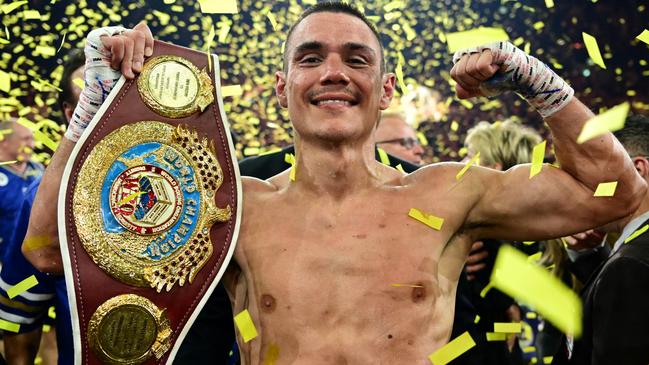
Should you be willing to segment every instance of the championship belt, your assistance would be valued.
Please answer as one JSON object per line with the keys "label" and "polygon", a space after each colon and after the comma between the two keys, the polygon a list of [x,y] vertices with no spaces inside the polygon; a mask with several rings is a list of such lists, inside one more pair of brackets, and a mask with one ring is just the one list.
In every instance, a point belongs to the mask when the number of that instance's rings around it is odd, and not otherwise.
{"label": "championship belt", "polygon": [[75,364],[171,364],[182,340],[222,276],[233,254],[241,215],[241,191],[238,167],[221,98],[218,59],[212,54],[211,73],[207,54],[157,41],[153,55],[147,59],[140,74],[135,80],[127,81],[122,77],[109,95],[75,147],[66,167],[59,199],[59,230],[74,331]]}

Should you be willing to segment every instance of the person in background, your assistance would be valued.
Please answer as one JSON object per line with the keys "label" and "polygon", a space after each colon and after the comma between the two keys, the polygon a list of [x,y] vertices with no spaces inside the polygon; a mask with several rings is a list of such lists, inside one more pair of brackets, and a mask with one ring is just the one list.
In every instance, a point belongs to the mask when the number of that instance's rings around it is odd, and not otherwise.
{"label": "person in background", "polygon": [[[507,170],[517,165],[532,162],[532,151],[535,145],[541,142],[542,138],[536,131],[512,120],[501,122],[489,123],[485,121],[479,123],[468,131],[465,141],[467,152],[466,161],[479,154],[478,162],[481,166],[503,171]],[[486,332],[493,332],[493,322],[521,322],[521,311],[514,300],[496,289],[487,290],[497,251],[504,241],[492,239],[485,239],[474,243],[467,261],[465,271],[471,287],[472,301],[476,308],[480,317],[477,328],[483,340]],[[523,356],[514,336],[510,336],[506,344],[498,341],[478,343],[482,347],[484,364],[502,365],[509,364],[523,364]]]}
{"label": "person in background", "polygon": [[406,118],[404,114],[399,112],[383,112],[376,131],[375,136],[376,145],[390,154],[401,159],[416,165],[423,165],[423,160],[424,150],[421,145],[413,128],[406,122]]}
{"label": "person in background", "polygon": [[34,146],[34,139],[31,130],[12,119],[0,122],[0,260],[14,229],[22,201],[22,197],[31,183],[43,173],[43,165],[30,160]]}
{"label": "person in background", "polygon": [[[33,200],[41,179],[36,179],[29,187],[25,194],[24,199],[20,199],[21,206],[16,222],[14,235],[9,241],[3,257],[3,265],[0,272],[0,319],[18,324],[20,328],[17,333],[5,332],[5,347],[6,359],[9,365],[33,365],[40,347],[44,365],[56,364],[58,355],[58,364],[65,365],[73,363],[72,332],[64,276],[43,274],[27,261],[20,249],[27,229]],[[73,81],[76,77],[83,79],[83,73],[85,58],[82,50],[75,50],[68,55],[64,67],[58,100],[63,115],[68,122],[76,106],[81,90]],[[16,297],[9,299],[7,289],[32,275],[36,277],[38,284]],[[53,304],[56,315],[54,329],[43,334],[43,325],[48,319],[48,310]]]}
{"label": "person in background", "polygon": [[[555,356],[553,364],[588,365],[622,364],[627,365],[645,365],[649,363],[649,292],[647,288],[649,284],[649,194],[646,194],[635,212],[621,219],[598,228],[567,239],[569,254],[573,263],[570,268],[585,284],[581,294],[583,305],[583,329],[581,338],[565,338],[558,352]],[[624,128],[614,133],[631,158],[638,173],[645,181],[649,181],[649,116],[635,115],[627,118]],[[620,234],[610,249],[602,240],[601,232]],[[593,257],[600,257],[599,265],[593,265]],[[582,270],[573,270],[578,266]]]}

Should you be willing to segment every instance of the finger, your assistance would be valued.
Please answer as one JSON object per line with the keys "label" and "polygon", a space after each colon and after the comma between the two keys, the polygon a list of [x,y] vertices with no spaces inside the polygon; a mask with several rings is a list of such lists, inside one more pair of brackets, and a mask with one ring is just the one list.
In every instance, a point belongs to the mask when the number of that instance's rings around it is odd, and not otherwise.
{"label": "finger", "polygon": [[499,66],[492,63],[493,59],[492,54],[490,50],[484,50],[480,55],[476,61],[473,71],[475,75],[474,76],[483,80],[488,80],[499,70]]}
{"label": "finger", "polygon": [[573,245],[577,244],[577,240],[571,236],[566,236],[568,237],[564,237],[564,241],[569,245]]}
{"label": "finger", "polygon": [[133,40],[132,72],[136,73],[141,72],[144,60],[145,46],[145,36],[143,32],[133,30],[126,35]]}
{"label": "finger", "polygon": [[464,87],[458,83],[455,87],[456,87],[456,93],[459,99],[466,99],[478,96],[481,96],[482,94],[479,90],[475,89],[468,89]]}
{"label": "finger", "polygon": [[482,249],[484,247],[484,243],[481,241],[477,241],[473,243],[471,249],[472,252],[475,251]]}
{"label": "finger", "polygon": [[150,29],[144,20],[137,25],[132,29],[142,32],[144,35],[145,46],[144,51],[144,55],[147,57],[152,56],[153,52],[154,41],[152,33]]}
{"label": "finger", "polygon": [[458,66],[457,75],[456,73],[458,83],[464,87],[470,89],[475,89],[479,87],[481,81],[473,76],[470,72],[480,55],[480,54],[476,52],[463,57],[457,65]]}
{"label": "finger", "polygon": [[474,264],[482,261],[486,259],[489,255],[487,251],[484,250],[470,255],[467,259],[467,264]]}
{"label": "finger", "polygon": [[481,264],[471,265],[466,267],[466,272],[469,274],[475,273],[480,271],[486,268],[486,264],[482,263]]}
{"label": "finger", "polygon": [[582,233],[578,233],[572,236],[578,240],[583,240],[587,238],[585,237],[587,237],[585,233],[581,232]]}
{"label": "finger", "polygon": [[123,40],[124,46],[124,57],[121,64],[121,72],[126,78],[131,79],[135,76],[132,70],[133,56],[134,40],[126,36],[120,36]]}
{"label": "finger", "polygon": [[122,39],[118,36],[113,36],[111,37],[101,37],[102,41],[106,47],[110,50],[111,54],[111,68],[118,70],[120,69],[120,65],[123,59],[124,55],[124,44]]}

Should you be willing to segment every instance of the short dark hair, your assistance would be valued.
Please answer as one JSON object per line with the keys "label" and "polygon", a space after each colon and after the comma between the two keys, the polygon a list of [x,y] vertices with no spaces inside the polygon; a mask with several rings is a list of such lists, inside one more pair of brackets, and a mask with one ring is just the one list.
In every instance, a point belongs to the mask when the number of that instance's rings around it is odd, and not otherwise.
{"label": "short dark hair", "polygon": [[327,1],[326,2],[319,3],[308,8],[302,13],[298,19],[289,29],[285,44],[285,48],[283,54],[283,69],[285,73],[288,69],[288,46],[292,35],[296,27],[308,16],[317,13],[326,12],[347,14],[362,20],[370,29],[375,36],[379,44],[380,52],[380,67],[382,75],[385,71],[384,50],[382,44],[380,34],[375,26],[362,12],[352,5],[342,2]]}
{"label": "short dark hair", "polygon": [[75,106],[78,100],[74,100],[73,85],[71,78],[73,72],[85,64],[85,55],[82,49],[72,49],[66,56],[66,58],[63,64],[63,72],[59,86],[62,91],[59,92],[57,101],[62,114],[64,111],[64,103],[68,103]]}
{"label": "short dark hair", "polygon": [[649,117],[644,115],[637,114],[627,117],[624,128],[613,133],[624,147],[627,152],[631,157],[642,156],[649,158]]}

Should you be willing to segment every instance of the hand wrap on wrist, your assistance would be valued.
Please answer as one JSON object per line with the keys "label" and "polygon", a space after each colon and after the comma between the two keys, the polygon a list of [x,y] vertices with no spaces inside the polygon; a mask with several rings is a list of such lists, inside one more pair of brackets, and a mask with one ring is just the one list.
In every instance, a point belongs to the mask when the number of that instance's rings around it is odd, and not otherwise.
{"label": "hand wrap on wrist", "polygon": [[545,118],[555,113],[568,104],[574,94],[574,90],[560,77],[546,65],[535,57],[530,56],[509,42],[497,42],[456,52],[453,58],[454,64],[465,54],[490,50],[493,56],[492,64],[504,65],[505,69],[495,74],[492,78],[481,84],[480,89],[485,96],[492,97],[498,95],[504,91],[510,90],[519,94],[524,98]]}
{"label": "hand wrap on wrist", "polygon": [[100,37],[105,36],[112,36],[123,32],[127,29],[119,26],[99,28],[89,33],[84,50],[86,60],[84,74],[85,86],[80,96],[65,134],[66,138],[73,142],[77,142],[84,131],[122,74],[119,70],[115,70],[110,67],[111,53],[103,44]]}

